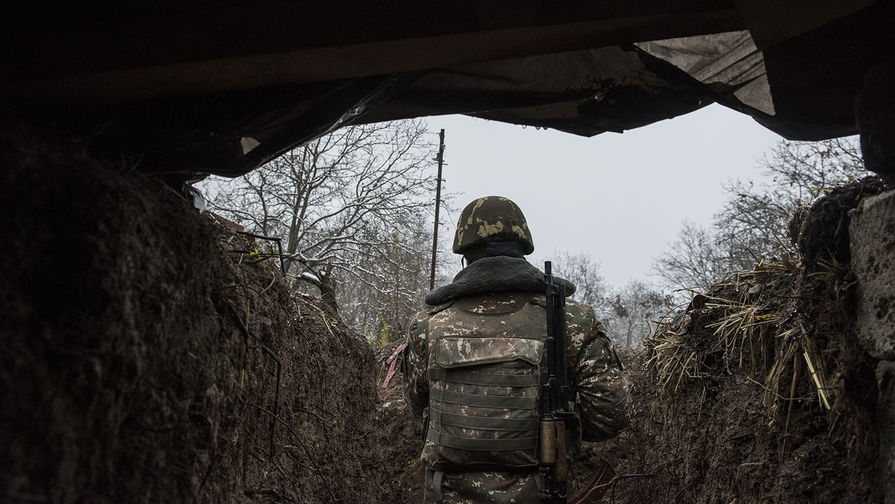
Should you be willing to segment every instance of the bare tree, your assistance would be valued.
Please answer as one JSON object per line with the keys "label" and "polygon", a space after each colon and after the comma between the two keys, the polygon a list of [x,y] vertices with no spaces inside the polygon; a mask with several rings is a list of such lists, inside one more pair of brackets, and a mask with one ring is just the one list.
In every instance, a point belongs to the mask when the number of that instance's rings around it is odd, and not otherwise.
{"label": "bare tree", "polygon": [[796,209],[810,203],[830,189],[869,174],[863,167],[857,138],[852,137],[813,142],[780,142],[762,159],[763,173],[769,180],[760,184],[749,181],[737,181],[727,184],[724,188],[729,197],[723,208],[715,217],[714,227],[721,245],[733,244],[724,248],[733,253],[730,263],[739,266],[756,257],[770,257],[795,252],[786,233],[786,224]]}
{"label": "bare tree", "polygon": [[[420,245],[409,236],[419,233],[418,224],[427,214],[435,178],[429,171],[435,146],[426,136],[425,124],[420,119],[346,127],[319,138],[285,154],[262,167],[234,180],[206,184],[211,207],[256,232],[283,238],[286,272],[294,278],[296,289],[308,284],[317,288],[325,301],[336,307],[340,282],[356,282],[378,292],[388,291],[398,278],[419,266],[401,260],[395,249],[405,251]],[[346,287],[340,290],[345,294],[355,291]]]}
{"label": "bare tree", "polygon": [[795,255],[795,250],[787,235],[786,228],[789,218],[798,208],[811,202],[829,189],[870,174],[864,169],[857,138],[852,137],[813,142],[799,142],[781,141],[761,161],[766,181],[761,182],[737,180],[722,186],[729,197],[721,210],[714,217],[711,229],[684,222],[677,241],[654,262],[654,271],[671,288],[706,290],[714,283],[737,271],[750,269],[763,258],[780,257],[784,254]]}
{"label": "bare tree", "polygon": [[775,196],[775,201],[787,201],[790,207],[797,207],[810,202],[832,188],[871,174],[865,168],[861,154],[858,137],[852,136],[813,142],[780,141],[762,160],[763,173],[770,178],[771,183],[764,186]]}
{"label": "bare tree", "polygon": [[606,288],[602,277],[599,272],[599,263],[594,261],[590,256],[584,253],[571,254],[562,252],[554,261],[554,270],[555,274],[570,281],[577,287],[572,299],[592,306],[597,309],[605,293]]}
{"label": "bare tree", "polygon": [[428,289],[430,259],[431,222],[420,216],[402,224],[401,229],[396,228],[380,230],[387,235],[379,241],[388,241],[388,246],[377,251],[379,258],[370,262],[360,255],[352,260],[356,267],[349,277],[337,282],[336,295],[340,305],[340,314],[343,320],[370,339],[378,339],[382,344],[401,336],[410,317],[421,308],[423,298]]}
{"label": "bare tree", "polygon": [[618,289],[607,286],[599,272],[599,264],[585,253],[563,253],[557,255],[554,268],[557,275],[567,279],[576,285],[576,291],[572,299],[590,305],[607,328],[610,336],[617,345],[632,348],[640,345],[641,341],[651,333],[651,322],[659,320],[671,310],[673,303],[671,296],[643,282],[633,281]]}
{"label": "bare tree", "polygon": [[654,328],[653,323],[660,321],[673,309],[674,302],[671,296],[640,281],[632,281],[610,295],[606,298],[607,313],[604,317],[604,323],[607,327],[610,335],[617,345],[628,348],[638,347],[644,339],[652,334]]}
{"label": "bare tree", "polygon": [[659,256],[653,266],[654,271],[672,288],[706,290],[718,279],[725,276],[731,266],[725,259],[725,254],[716,247],[716,237],[710,229],[685,221],[678,235],[678,239],[670,245],[669,249]]}

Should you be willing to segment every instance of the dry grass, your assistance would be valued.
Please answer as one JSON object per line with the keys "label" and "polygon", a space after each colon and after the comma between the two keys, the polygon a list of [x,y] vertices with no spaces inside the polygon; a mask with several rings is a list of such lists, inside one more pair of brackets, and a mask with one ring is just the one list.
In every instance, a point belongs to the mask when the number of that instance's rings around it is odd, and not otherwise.
{"label": "dry grass", "polygon": [[[734,369],[747,369],[757,379],[747,378],[764,390],[763,404],[772,424],[782,419],[784,431],[788,430],[794,400],[811,400],[811,397],[794,397],[800,380],[807,379],[817,394],[818,403],[826,410],[831,409],[832,393],[823,362],[792,304],[779,303],[780,296],[765,295],[762,290],[773,291],[773,283],[781,274],[794,270],[791,263],[762,263],[754,271],[737,274],[726,283],[717,285],[713,292],[736,294],[725,297],[702,295],[699,303],[693,302],[684,322],[677,327],[669,323],[662,324],[647,343],[651,356],[645,365],[656,378],[660,392],[675,392],[689,380],[700,380],[712,374],[705,362],[718,362],[709,355],[720,354],[720,360],[727,374],[733,374]],[[714,320],[701,327],[712,331],[709,339],[693,320],[697,310],[702,320]],[[786,293],[795,299],[795,291]],[[802,372],[803,363],[808,373]]]}
{"label": "dry grass", "polygon": [[748,350],[748,361],[752,369],[763,367],[767,361],[766,347],[764,339],[772,329],[778,325],[781,321],[777,313],[768,313],[766,308],[760,305],[740,304],[728,301],[724,303],[706,304],[710,308],[719,308],[725,310],[726,314],[719,321],[705,326],[714,329],[714,334],[718,339],[724,350],[723,359],[726,368],[729,374],[731,361],[735,361],[738,368],[742,368]]}
{"label": "dry grass", "polygon": [[700,379],[703,368],[700,358],[700,352],[693,348],[689,342],[671,328],[670,323],[660,328],[661,333],[657,333],[653,340],[656,344],[652,348],[653,355],[647,362],[647,367],[657,374],[660,390],[666,390],[669,384],[674,381],[673,389],[676,391],[684,378]]}

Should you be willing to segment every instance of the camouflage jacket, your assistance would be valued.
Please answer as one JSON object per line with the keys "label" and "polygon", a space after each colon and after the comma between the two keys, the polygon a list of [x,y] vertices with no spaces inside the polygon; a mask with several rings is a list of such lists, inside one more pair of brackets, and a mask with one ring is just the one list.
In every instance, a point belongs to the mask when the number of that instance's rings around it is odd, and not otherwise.
{"label": "camouflage jacket", "polygon": [[[436,418],[426,419],[428,429],[443,430],[442,417],[482,416],[481,411],[469,411],[470,407],[442,404],[445,386],[434,371],[443,372],[438,366],[451,366],[450,362],[483,363],[478,367],[503,366],[499,373],[527,374],[523,361],[537,362],[543,355],[539,353],[546,330],[542,274],[525,260],[506,257],[491,257],[477,261],[459,273],[453,283],[431,292],[427,299],[432,308],[419,313],[410,326],[403,365],[407,400],[414,412],[424,417],[432,408]],[[626,423],[627,390],[620,363],[602,325],[588,306],[570,301],[567,305],[568,360],[569,382],[580,424],[572,430],[571,447],[579,435],[587,440],[601,440],[615,435]],[[421,457],[428,467],[427,489],[432,501],[461,502],[515,501],[522,502],[537,498],[532,495],[515,495],[534,486],[532,471],[536,463],[536,447],[523,446],[515,453],[453,450],[440,445],[441,436],[428,436]],[[536,406],[538,387],[533,389],[492,387],[494,396],[509,393],[519,395],[519,401],[533,399]],[[530,421],[509,410],[505,416],[520,424]],[[465,437],[479,437],[484,435],[468,428],[458,430]],[[503,356],[514,355],[523,366],[510,365]],[[446,393],[465,391],[462,385]],[[475,338],[487,336],[485,343]]]}

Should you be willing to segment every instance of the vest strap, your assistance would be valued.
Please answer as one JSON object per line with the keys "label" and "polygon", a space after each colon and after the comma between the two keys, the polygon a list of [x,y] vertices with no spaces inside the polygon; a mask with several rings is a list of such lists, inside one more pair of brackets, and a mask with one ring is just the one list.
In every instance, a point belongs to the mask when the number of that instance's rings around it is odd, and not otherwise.
{"label": "vest strap", "polygon": [[442,385],[441,390],[434,394],[430,393],[430,399],[441,402],[460,405],[500,409],[508,409],[529,410],[538,408],[538,402],[537,398],[516,397],[492,395],[467,394],[458,392],[448,391],[444,389],[444,385]]}
{"label": "vest strap", "polygon": [[430,428],[428,435],[428,440],[439,444],[444,447],[469,451],[517,451],[536,450],[538,446],[538,437],[499,439],[476,439],[460,437],[447,434],[442,431],[436,431]]}
{"label": "vest strap", "polygon": [[538,432],[539,418],[513,419],[464,415],[448,413],[434,409],[430,411],[430,420],[442,425],[461,428],[518,432],[525,432],[530,431],[534,433]]}
{"label": "vest strap", "polygon": [[496,386],[519,387],[538,386],[540,377],[536,374],[495,374],[475,373],[467,369],[446,369],[439,367],[434,367],[429,370],[429,379],[439,380],[457,384]]}

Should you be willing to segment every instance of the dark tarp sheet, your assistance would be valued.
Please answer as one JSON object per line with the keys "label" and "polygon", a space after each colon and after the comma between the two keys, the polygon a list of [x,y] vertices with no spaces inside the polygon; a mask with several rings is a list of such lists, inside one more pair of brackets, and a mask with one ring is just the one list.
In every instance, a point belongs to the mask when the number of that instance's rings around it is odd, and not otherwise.
{"label": "dark tarp sheet", "polygon": [[[498,121],[554,129],[589,137],[607,131],[619,132],[684,114],[716,102],[752,116],[771,129],[796,139],[801,124],[776,115],[763,58],[747,31],[741,31],[463,65],[428,71],[246,91],[186,100],[135,105],[127,109],[115,109],[111,120],[107,112],[90,110],[98,128],[114,123],[115,128],[103,128],[107,133],[91,141],[99,147],[122,152],[137,152],[163,169],[177,170],[183,179],[209,173],[233,176],[242,174],[293,147],[340,126],[424,116],[459,113]],[[853,128],[852,124],[837,125],[838,130]]]}
{"label": "dark tarp sheet", "polygon": [[[466,65],[420,73],[383,78],[370,86],[369,93],[345,109],[345,113],[329,124],[320,124],[314,134],[328,127],[452,113],[457,113],[504,122],[554,129],[589,137],[607,131],[620,132],[690,112],[716,102],[757,117],[773,129],[776,119],[761,54],[746,31],[649,42],[621,47],[611,47]],[[248,156],[258,163],[292,145],[281,132],[292,122],[306,120],[308,104],[303,102],[300,106],[282,110],[282,117],[255,122],[244,128],[243,143],[252,148]]]}

